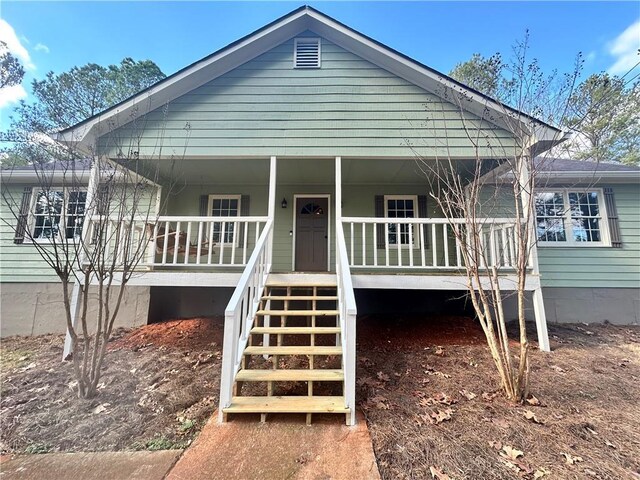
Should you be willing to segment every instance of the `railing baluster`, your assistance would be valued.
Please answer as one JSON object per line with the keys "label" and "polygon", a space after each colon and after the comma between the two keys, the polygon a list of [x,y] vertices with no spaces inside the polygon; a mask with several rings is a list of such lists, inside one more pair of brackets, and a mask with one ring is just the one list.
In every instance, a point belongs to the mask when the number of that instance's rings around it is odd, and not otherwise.
{"label": "railing baluster", "polygon": [[235,265],[235,257],[237,238],[238,222],[234,220],[233,224],[232,241],[231,261],[231,265]]}
{"label": "railing baluster", "polygon": [[490,238],[489,240],[490,242],[491,263],[490,266],[499,267],[499,261],[497,255],[496,243],[495,234],[495,229],[494,224],[491,224],[489,232]]}
{"label": "railing baluster", "polygon": [[437,243],[436,224],[432,223],[431,227],[432,251],[432,267],[437,267]]}
{"label": "railing baluster", "polygon": [[185,244],[185,253],[184,264],[187,265],[189,261],[190,252],[191,238],[191,226],[192,222],[188,220],[187,225],[187,230]]}
{"label": "railing baluster", "polygon": [[174,249],[173,262],[172,262],[175,266],[177,263],[178,255],[180,247],[180,232],[181,222],[177,220],[176,227],[174,238]]}
{"label": "railing baluster", "polygon": [[207,259],[207,265],[211,265],[212,263],[212,257],[214,245],[214,223],[215,222],[211,221],[208,223],[209,227],[209,241]]}
{"label": "railing baluster", "polygon": [[412,267],[414,266],[413,251],[414,247],[414,243],[413,224],[411,223],[408,224],[409,228],[408,230],[409,234],[408,242],[409,254],[409,266]]}
{"label": "railing baluster", "polygon": [[354,224],[352,221],[350,224],[350,260],[349,264],[351,265],[355,265],[354,248]]}
{"label": "railing baluster", "polygon": [[198,234],[197,241],[196,264],[200,265],[201,261],[200,259],[202,252],[203,230],[203,223],[201,219],[198,223]]}
{"label": "railing baluster", "polygon": [[164,232],[163,239],[164,237],[163,248],[162,261],[162,265],[166,265],[167,259],[168,250],[169,236],[169,222],[165,220],[164,225]]}
{"label": "railing baluster", "polygon": [[365,229],[366,224],[362,222],[362,266],[366,266],[366,227]]}
{"label": "railing baluster", "polygon": [[448,228],[447,223],[443,224],[443,239],[444,257],[444,261],[445,267],[449,267],[450,266],[449,255]]}
{"label": "railing baluster", "polygon": [[402,265],[402,240],[400,227],[400,223],[396,223],[396,237],[397,253],[398,261],[397,263],[400,268]]}
{"label": "railing baluster", "polygon": [[509,264],[507,245],[506,230],[506,226],[504,225],[500,227],[501,237],[501,244],[502,254],[503,266],[508,268]]}
{"label": "railing baluster", "polygon": [[461,227],[460,225],[456,225],[454,226],[455,230],[455,234],[454,232],[455,237],[456,253],[456,267],[460,268],[462,267],[461,256],[461,248],[459,239],[461,235]]}
{"label": "railing baluster", "polygon": [[419,228],[420,246],[421,265],[423,268],[426,267],[426,249],[425,240],[424,229],[426,224],[421,224],[417,227]]}
{"label": "railing baluster", "polygon": [[[243,259],[242,261],[243,265],[246,265],[247,255],[248,235],[250,233],[248,232],[249,228],[249,222],[245,221],[244,223],[243,234]],[[256,228],[257,230],[257,225]]]}
{"label": "railing baluster", "polygon": [[388,268],[390,264],[389,245],[389,224],[387,219],[386,221],[384,221],[384,227],[385,239],[384,237],[385,245],[385,263]]}
{"label": "railing baluster", "polygon": [[373,241],[372,245],[373,253],[373,260],[374,266],[378,267],[378,256],[377,249],[378,251],[377,234],[377,225],[376,223],[372,223],[373,231]]}
{"label": "railing baluster", "polygon": [[224,255],[225,237],[225,231],[226,223],[227,222],[223,221],[219,223],[221,223],[220,232],[220,246],[219,261],[219,265],[223,264]]}

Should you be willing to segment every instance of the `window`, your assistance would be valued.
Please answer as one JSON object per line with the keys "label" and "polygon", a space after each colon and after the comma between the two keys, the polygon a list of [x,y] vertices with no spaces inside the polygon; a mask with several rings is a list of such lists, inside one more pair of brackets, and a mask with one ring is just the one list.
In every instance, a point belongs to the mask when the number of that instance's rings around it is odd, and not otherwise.
{"label": "window", "polygon": [[321,49],[320,38],[296,38],[294,41],[294,68],[320,68],[321,65],[320,56]]}
{"label": "window", "polygon": [[594,190],[564,190],[539,192],[535,196],[536,220],[536,231],[538,241],[544,244],[563,245],[608,245],[608,235],[604,212],[602,190],[592,189]]}
{"label": "window", "polygon": [[[384,196],[385,206],[385,217],[390,218],[416,218],[417,196],[409,195],[404,195],[400,196]],[[397,245],[399,236],[400,245],[414,245],[416,228],[410,229],[410,224],[389,224],[388,229],[388,243],[391,245]],[[409,235],[412,231],[413,235]],[[398,225],[400,230],[398,231]]]}
{"label": "window", "polygon": [[[237,217],[240,213],[240,205],[241,195],[209,195],[209,205],[208,209],[212,217]],[[227,222],[214,222],[213,227],[213,236],[212,241],[216,243],[220,243],[223,229],[224,227],[224,238],[223,243],[230,244],[235,241],[235,224]]]}
{"label": "window", "polygon": [[33,191],[32,226],[32,235],[34,240],[51,240],[55,238],[60,239],[62,234],[67,239],[80,240],[83,226],[87,192],[76,189],[58,189],[42,190],[36,187]]}

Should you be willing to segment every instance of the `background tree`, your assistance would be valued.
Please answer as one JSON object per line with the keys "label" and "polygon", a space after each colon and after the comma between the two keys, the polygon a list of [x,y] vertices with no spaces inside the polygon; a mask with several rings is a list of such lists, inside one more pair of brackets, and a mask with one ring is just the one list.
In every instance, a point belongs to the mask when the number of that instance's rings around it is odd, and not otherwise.
{"label": "background tree", "polygon": [[135,61],[130,58],[124,58],[119,65],[105,67],[92,63],[79,67],[73,67],[69,71],[58,74],[49,71],[43,80],[34,80],[31,85],[34,100],[30,102],[22,100],[14,110],[8,130],[0,134],[0,140],[8,145],[4,153],[11,153],[15,164],[26,164],[35,159],[43,160],[37,155],[43,152],[34,146],[34,134],[49,134],[71,126],[112,106],[166,77],[155,63],[149,60]]}
{"label": "background tree", "polygon": [[571,97],[569,104],[569,114],[565,122],[565,126],[576,132],[576,139],[567,145],[573,157],[579,159],[588,159],[596,161],[612,161],[636,165],[640,164],[640,84],[636,83],[627,87],[624,79],[604,73],[592,75],[585,80]]}
{"label": "background tree", "polygon": [[21,83],[25,73],[24,69],[17,58],[10,52],[5,41],[0,41],[0,88],[15,86]]}
{"label": "background tree", "polygon": [[503,76],[504,64],[501,55],[497,53],[487,58],[478,53],[474,53],[470,59],[464,62],[460,62],[449,72],[449,76],[470,87],[493,98],[500,100],[503,95],[504,84],[505,80]]}

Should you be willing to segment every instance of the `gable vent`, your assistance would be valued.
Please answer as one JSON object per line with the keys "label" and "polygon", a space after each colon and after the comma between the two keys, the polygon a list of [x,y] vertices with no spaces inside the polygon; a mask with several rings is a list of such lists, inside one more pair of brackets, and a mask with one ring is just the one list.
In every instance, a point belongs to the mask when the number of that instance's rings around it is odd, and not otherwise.
{"label": "gable vent", "polygon": [[320,58],[320,38],[296,38],[294,41],[294,68],[320,68],[321,63]]}

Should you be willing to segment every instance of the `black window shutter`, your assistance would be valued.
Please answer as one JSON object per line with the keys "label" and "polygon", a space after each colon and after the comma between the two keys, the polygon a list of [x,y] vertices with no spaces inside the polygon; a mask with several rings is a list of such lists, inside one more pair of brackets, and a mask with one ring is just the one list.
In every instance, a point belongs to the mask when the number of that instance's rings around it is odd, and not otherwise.
{"label": "black window shutter", "polygon": [[[418,195],[418,214],[419,218],[428,218],[427,201],[427,195]],[[426,224],[422,226],[424,234],[424,247],[428,249],[429,241],[429,235],[428,226]]]}
{"label": "black window shutter", "polygon": [[240,209],[241,207],[240,215],[243,216],[249,216],[250,214],[250,196],[248,195],[242,195],[240,204],[241,202]]}
{"label": "black window shutter", "polygon": [[[384,210],[385,212],[384,203],[384,195],[377,195],[374,197],[375,201],[375,217],[380,218],[384,218]],[[377,248],[381,249],[385,248],[385,228],[383,224],[377,224],[376,226]]]}
{"label": "black window shutter", "polygon": [[208,211],[209,197],[208,195],[200,195],[199,208],[199,215],[202,216],[210,216],[211,212]]}
{"label": "black window shutter", "polygon": [[99,184],[97,189],[96,207],[96,213],[101,216],[108,215],[109,203],[109,196],[110,190],[108,184]]}
{"label": "black window shutter", "polygon": [[13,240],[15,244],[22,244],[24,240],[28,226],[27,224],[28,222],[29,210],[31,201],[32,189],[31,187],[24,187],[22,197],[20,208],[18,215],[14,238]]}
{"label": "black window shutter", "polygon": [[[250,216],[250,195],[241,195],[240,208],[240,216]],[[244,224],[240,224],[238,232],[239,232],[238,241],[242,247],[244,238]],[[249,232],[246,233],[249,234]]]}
{"label": "black window shutter", "polygon": [[604,194],[605,204],[607,209],[609,232],[610,232],[611,244],[613,248],[622,248],[622,239],[620,234],[618,213],[617,212],[613,190],[611,187],[604,187]]}

